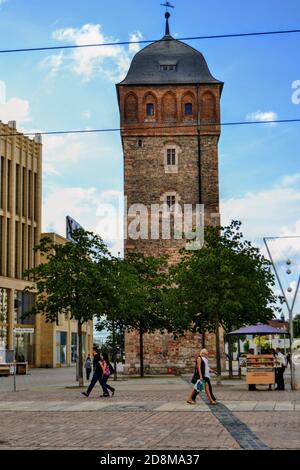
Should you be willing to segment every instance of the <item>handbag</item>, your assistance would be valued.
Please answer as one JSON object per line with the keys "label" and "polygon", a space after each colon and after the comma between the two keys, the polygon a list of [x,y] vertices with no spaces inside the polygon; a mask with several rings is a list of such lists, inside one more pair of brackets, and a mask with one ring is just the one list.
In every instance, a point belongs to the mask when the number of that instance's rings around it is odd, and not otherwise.
{"label": "handbag", "polygon": [[201,393],[199,392],[202,392],[203,388],[203,381],[204,380],[198,379],[194,386],[194,388],[197,392]]}
{"label": "handbag", "polygon": [[196,384],[199,379],[199,374],[196,368],[195,371],[191,380],[191,382],[192,384]]}

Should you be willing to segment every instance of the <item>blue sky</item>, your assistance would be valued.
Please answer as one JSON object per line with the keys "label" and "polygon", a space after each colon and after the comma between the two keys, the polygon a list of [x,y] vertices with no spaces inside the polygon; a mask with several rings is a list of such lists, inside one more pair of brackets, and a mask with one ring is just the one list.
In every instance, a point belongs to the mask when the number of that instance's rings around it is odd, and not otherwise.
{"label": "blue sky", "polygon": [[[86,49],[78,51],[54,51],[0,55],[0,120],[17,119],[18,128],[25,130],[49,130],[87,128],[118,127],[119,121],[115,84],[123,76],[137,48],[122,47]],[[245,234],[261,246],[263,235],[299,234],[300,230],[300,196],[299,137],[300,123],[291,124],[232,127],[224,127],[220,141],[220,182],[223,222],[238,218],[243,221]],[[121,40],[132,38],[157,39],[163,35],[164,28],[163,9],[159,0],[138,0],[106,2],[97,0],[54,0],[42,2],[38,0],[0,0],[0,49]],[[203,53],[214,76],[225,82],[221,105],[222,121],[237,121],[265,117],[300,118],[300,106],[292,103],[292,83],[300,78],[299,56],[300,34],[278,36],[190,41],[191,45]],[[118,133],[97,135],[44,137],[44,230],[53,229],[63,234],[66,214],[72,215],[90,229],[101,231],[104,223],[98,208],[100,202],[114,201],[123,190],[122,151]],[[294,29],[299,28],[300,4],[299,0],[253,0],[247,3],[236,0],[215,0],[211,3],[200,0],[173,0],[177,8],[172,12],[171,32],[178,37],[254,31]]]}

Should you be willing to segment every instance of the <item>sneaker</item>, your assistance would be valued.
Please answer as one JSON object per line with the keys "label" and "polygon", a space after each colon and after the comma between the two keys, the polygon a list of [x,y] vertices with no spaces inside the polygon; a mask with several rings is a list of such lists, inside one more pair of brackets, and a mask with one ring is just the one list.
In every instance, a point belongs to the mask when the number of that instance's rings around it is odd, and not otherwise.
{"label": "sneaker", "polygon": [[191,400],[187,400],[187,403],[192,405],[196,405],[196,401]]}
{"label": "sneaker", "polygon": [[82,392],[80,393],[86,397],[90,396],[85,392]]}

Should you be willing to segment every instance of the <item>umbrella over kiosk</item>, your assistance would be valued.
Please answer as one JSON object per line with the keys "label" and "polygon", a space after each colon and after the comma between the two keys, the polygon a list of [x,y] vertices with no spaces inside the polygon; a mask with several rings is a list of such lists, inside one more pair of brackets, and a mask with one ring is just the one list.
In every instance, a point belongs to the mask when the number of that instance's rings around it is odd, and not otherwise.
{"label": "umbrella over kiosk", "polygon": [[[245,364],[247,372],[246,378],[248,385],[267,385],[271,386],[275,384],[275,376],[276,358],[271,354],[260,354],[256,355],[248,353]],[[283,329],[275,328],[267,324],[258,323],[253,325],[242,327],[229,333],[228,336],[248,336],[259,337],[269,335],[289,335],[288,331]]]}

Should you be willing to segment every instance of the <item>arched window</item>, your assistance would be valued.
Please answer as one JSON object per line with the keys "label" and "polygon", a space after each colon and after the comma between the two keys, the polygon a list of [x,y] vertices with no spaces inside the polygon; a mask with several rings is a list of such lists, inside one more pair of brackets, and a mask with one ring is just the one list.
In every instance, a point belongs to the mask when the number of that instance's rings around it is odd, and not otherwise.
{"label": "arched window", "polygon": [[181,103],[181,113],[183,120],[188,121],[194,120],[196,118],[195,114],[196,106],[196,101],[194,93],[191,92],[191,91],[187,91],[182,97]]}
{"label": "arched window", "polygon": [[146,115],[149,117],[154,116],[155,112],[155,108],[153,103],[147,103],[146,106]]}
{"label": "arched window", "polygon": [[189,102],[187,103],[185,103],[184,108],[184,112],[185,116],[192,116],[193,114],[193,104]]}
{"label": "arched window", "polygon": [[126,96],[125,101],[125,120],[128,122],[137,122],[138,120],[138,100],[136,96],[132,93],[131,93]]}

